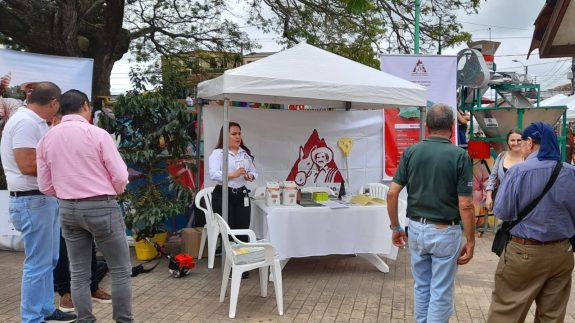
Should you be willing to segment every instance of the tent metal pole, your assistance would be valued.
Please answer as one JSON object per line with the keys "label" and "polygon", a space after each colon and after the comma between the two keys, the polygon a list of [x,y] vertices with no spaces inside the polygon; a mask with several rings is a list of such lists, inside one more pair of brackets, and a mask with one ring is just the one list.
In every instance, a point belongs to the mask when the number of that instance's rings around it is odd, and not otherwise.
{"label": "tent metal pole", "polygon": [[420,114],[420,120],[419,129],[420,141],[423,141],[425,138],[425,125],[426,111],[426,107],[422,106],[420,108],[419,106]]}
{"label": "tent metal pole", "polygon": [[420,48],[419,43],[420,39],[420,25],[421,5],[421,0],[415,0],[415,19],[414,23],[415,27],[414,36],[414,54],[419,54],[420,52]]}
{"label": "tent metal pole", "polygon": [[204,103],[202,99],[196,99],[195,106],[196,110],[197,132],[196,148],[195,161],[196,168],[197,170],[195,176],[195,181],[197,188],[196,194],[201,189],[200,184],[200,174],[201,166],[200,168],[201,158],[201,147],[203,140],[202,136],[203,130],[203,117],[202,115],[203,111]]}
{"label": "tent metal pole", "polygon": [[222,175],[222,216],[227,223],[228,220],[228,170],[229,148],[229,115],[228,113],[229,99],[225,98],[224,101],[222,134],[223,138],[223,152]]}

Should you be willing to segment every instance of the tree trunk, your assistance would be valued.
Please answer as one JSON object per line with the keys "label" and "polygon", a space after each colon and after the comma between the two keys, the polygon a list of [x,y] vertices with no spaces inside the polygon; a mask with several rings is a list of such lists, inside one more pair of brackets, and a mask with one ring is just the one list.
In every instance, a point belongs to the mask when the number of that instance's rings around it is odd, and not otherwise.
{"label": "tree trunk", "polygon": [[110,0],[90,1],[70,0],[54,1],[50,2],[34,0],[0,0],[0,36],[5,36],[13,39],[9,43],[16,44],[30,52],[53,55],[90,58],[94,59],[92,97],[110,94],[110,79],[112,67],[129,49],[130,37],[129,31],[122,28],[124,13],[125,0]]}
{"label": "tree trunk", "polygon": [[92,101],[98,96],[110,96],[110,81],[111,73],[114,63],[114,62],[106,64],[104,59],[100,57],[96,57],[94,60],[94,67],[92,81]]}
{"label": "tree trunk", "polygon": [[121,59],[124,54],[128,51],[130,39],[128,33],[124,31],[119,33],[121,34],[113,38],[104,36],[92,40],[90,48],[90,55],[94,60],[94,65],[92,83],[92,100],[98,96],[110,96],[110,82],[111,72],[115,62]]}

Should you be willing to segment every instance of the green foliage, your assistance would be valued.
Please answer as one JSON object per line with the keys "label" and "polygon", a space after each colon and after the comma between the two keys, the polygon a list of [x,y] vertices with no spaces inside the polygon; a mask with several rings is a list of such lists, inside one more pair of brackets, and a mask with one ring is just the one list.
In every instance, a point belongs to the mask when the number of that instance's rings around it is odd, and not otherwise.
{"label": "green foliage", "polygon": [[[190,157],[187,149],[192,140],[187,129],[192,129],[193,115],[186,111],[185,107],[174,100],[159,93],[143,93],[131,92],[123,96],[120,96],[114,106],[115,123],[108,118],[104,118],[101,125],[117,136],[121,136],[119,150],[126,163],[131,167],[142,173],[140,178],[130,185],[122,198],[126,203],[126,223],[129,228],[135,228],[144,233],[152,234],[163,231],[165,220],[182,213],[191,200],[191,192],[180,184],[177,177],[169,176],[165,177],[167,171],[165,162],[188,160]],[[168,187],[167,192],[160,193],[160,187]]]}
{"label": "green foliage", "polygon": [[[413,53],[414,25],[414,0],[335,0],[331,1],[317,0],[249,0],[249,24],[259,28],[265,32],[271,31],[281,35],[280,43],[290,46],[303,41],[373,67],[378,67],[378,55],[385,52],[392,53]],[[447,47],[468,41],[472,35],[463,32],[457,16],[460,12],[471,13],[477,12],[480,0],[436,0],[432,1],[421,1],[420,40],[421,53],[434,53],[441,39],[442,47]]]}
{"label": "green foliage", "polygon": [[369,1],[365,0],[344,0],[344,4],[345,2],[347,4],[346,9],[349,12],[355,14],[360,14],[369,10],[373,8],[373,4]]}
{"label": "green foliage", "polygon": [[[150,63],[162,57],[174,57],[197,51],[225,53],[247,53],[259,47],[256,40],[250,38],[243,27],[255,26],[265,33],[273,32],[278,37],[277,42],[288,47],[303,41],[377,68],[379,53],[412,53],[414,28],[414,0],[249,0],[245,1],[201,0],[131,0],[127,1],[111,0],[92,1],[80,0],[61,1],[49,0],[1,0],[0,5],[0,43],[15,49],[23,49],[38,53],[77,57],[89,57],[94,59],[94,96],[109,94],[109,81],[113,64],[130,50],[136,64],[142,63],[131,79],[142,88],[151,80],[153,85],[162,83],[166,95],[173,96],[173,81],[161,79],[160,67],[152,67],[153,75],[146,75]],[[481,0],[421,0],[420,47],[422,53],[435,53],[440,40],[443,48],[469,41],[471,35],[462,31],[457,14],[477,12]],[[196,74],[194,67],[186,66],[186,70]],[[181,75],[175,75],[174,81],[180,82]]]}
{"label": "green foliage", "polygon": [[2,97],[9,98],[13,98],[21,100],[23,100],[25,99],[25,95],[24,91],[19,87],[21,86],[13,86],[8,88],[7,88],[2,95]]}

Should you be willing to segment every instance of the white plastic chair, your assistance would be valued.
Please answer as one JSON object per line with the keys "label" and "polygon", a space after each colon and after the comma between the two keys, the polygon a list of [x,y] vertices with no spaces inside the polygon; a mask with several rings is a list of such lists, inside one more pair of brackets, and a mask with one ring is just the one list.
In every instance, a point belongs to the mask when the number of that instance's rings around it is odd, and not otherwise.
{"label": "white plastic chair", "polygon": [[[272,267],[275,293],[279,315],[283,315],[283,302],[282,279],[280,260],[275,257],[275,251],[273,247],[270,243],[265,242],[245,243],[237,239],[228,225],[219,214],[214,214],[222,236],[222,240],[225,250],[225,262],[222,277],[222,283],[220,293],[220,302],[224,302],[226,292],[231,270],[231,279],[230,298],[229,317],[234,318],[235,316],[241,280],[242,273],[248,271],[259,268],[260,288],[260,295],[267,298],[268,271],[270,266]],[[236,256],[233,251],[234,247],[235,249],[240,248],[254,248],[252,255],[254,256],[251,261],[241,261],[240,256]],[[232,245],[227,236],[231,236],[236,245]]]}
{"label": "white plastic chair", "polygon": [[398,199],[398,218],[399,222],[402,227],[405,227],[406,223],[407,213],[406,214],[407,205],[407,201],[403,199]]}
{"label": "white plastic chair", "polygon": [[[211,201],[212,201],[212,193],[215,187],[206,187],[198,192],[195,197],[195,204],[197,208],[203,211],[205,215],[206,223],[203,228],[199,251],[198,259],[202,258],[206,240],[208,241],[208,268],[213,269],[218,237],[221,232],[215,219]],[[250,243],[256,241],[255,233],[251,230],[247,229],[235,229],[231,231],[238,235],[248,235]],[[201,205],[203,199],[205,207]]]}
{"label": "white plastic chair", "polygon": [[264,199],[265,197],[266,187],[264,186],[260,186],[255,189],[253,197],[255,199]]}
{"label": "white plastic chair", "polygon": [[331,188],[327,187],[323,187],[317,186],[319,187],[303,187],[301,188],[301,192],[313,193],[316,192],[325,192],[332,196],[335,195],[335,194]]}
{"label": "white plastic chair", "polygon": [[387,192],[389,191],[389,187],[387,185],[380,183],[369,183],[365,185],[368,187],[370,196],[383,199],[387,199]]}

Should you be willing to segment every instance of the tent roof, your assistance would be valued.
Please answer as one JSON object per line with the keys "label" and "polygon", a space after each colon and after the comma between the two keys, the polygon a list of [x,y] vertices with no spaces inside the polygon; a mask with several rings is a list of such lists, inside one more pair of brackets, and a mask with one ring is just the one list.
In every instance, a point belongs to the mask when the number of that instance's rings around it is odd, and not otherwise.
{"label": "tent roof", "polygon": [[228,70],[222,75],[215,79],[202,82],[198,85],[198,98],[216,100],[228,99],[238,101],[286,104],[301,104],[341,108],[346,107],[346,102],[351,102],[351,108],[360,109],[384,108],[384,106],[426,106],[426,88],[417,84],[380,71],[307,44],[303,43],[289,49],[234,69]]}
{"label": "tent roof", "polygon": [[530,48],[528,52],[528,59],[530,54],[534,49],[539,48],[539,58],[565,57],[570,57],[575,55],[575,33],[572,32],[575,27],[575,19],[573,19],[575,12],[575,1],[567,0],[547,0],[543,8],[534,22],[535,27]]}
{"label": "tent roof", "polygon": [[567,120],[575,120],[575,95],[567,96],[562,94],[558,94],[554,96],[540,102],[540,106],[567,106]]}
{"label": "tent roof", "polygon": [[569,98],[566,95],[562,94],[557,94],[544,100],[540,101],[540,106],[550,106],[561,105],[560,103],[566,99],[567,98]]}

